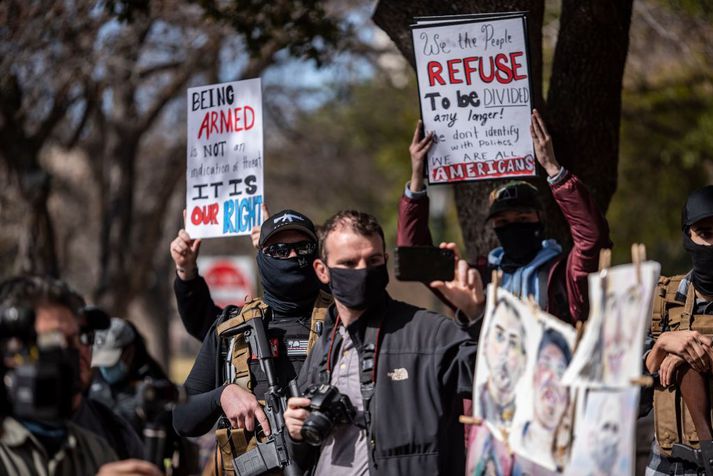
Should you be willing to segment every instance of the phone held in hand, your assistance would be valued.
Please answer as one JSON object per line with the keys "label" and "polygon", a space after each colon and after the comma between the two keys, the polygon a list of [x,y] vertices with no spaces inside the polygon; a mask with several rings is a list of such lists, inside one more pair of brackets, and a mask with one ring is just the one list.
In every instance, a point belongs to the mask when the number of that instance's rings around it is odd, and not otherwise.
{"label": "phone held in hand", "polygon": [[455,265],[454,251],[431,246],[415,246],[413,247],[397,247],[395,251],[395,274],[397,279],[401,281],[413,281],[427,283],[434,281],[450,281],[454,279]]}

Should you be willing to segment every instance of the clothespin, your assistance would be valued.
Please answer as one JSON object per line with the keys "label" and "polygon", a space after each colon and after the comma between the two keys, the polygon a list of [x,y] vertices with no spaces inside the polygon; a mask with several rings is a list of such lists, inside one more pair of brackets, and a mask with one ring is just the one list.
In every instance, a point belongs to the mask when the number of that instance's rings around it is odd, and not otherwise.
{"label": "clothespin", "polygon": [[640,376],[642,377],[632,379],[630,380],[630,384],[632,385],[636,385],[644,387],[648,387],[653,386],[654,382],[653,378],[650,376]]}
{"label": "clothespin", "polygon": [[501,280],[502,276],[502,272],[501,270],[493,269],[491,277],[491,282],[493,285],[494,290],[493,295],[494,301],[497,301],[497,289],[500,285]]}
{"label": "clothespin", "polygon": [[599,271],[609,268],[611,265],[611,249],[601,249],[599,256]]}
{"label": "clothespin", "polygon": [[641,284],[642,280],[641,273],[641,263],[646,260],[646,255],[645,246],[642,244],[634,243],[631,248],[632,262],[635,266],[637,283]]}
{"label": "clothespin", "polygon": [[470,425],[480,426],[483,422],[484,421],[480,418],[464,415],[460,415],[459,418],[459,422],[463,424]]}
{"label": "clothespin", "polygon": [[575,327],[576,335],[575,340],[575,344],[572,352],[576,351],[577,348],[581,340],[585,330],[586,324],[586,322],[581,321],[577,321]]}
{"label": "clothespin", "polygon": [[611,264],[611,249],[600,249],[599,262],[600,282],[602,290],[606,289],[607,271]]}
{"label": "clothespin", "polygon": [[537,318],[538,322],[542,321],[539,304],[535,299],[533,295],[530,294],[525,301],[529,307],[533,315]]}
{"label": "clothespin", "polygon": [[509,429],[502,427],[501,426],[500,430],[503,436],[505,449],[506,449],[507,453],[512,456],[513,455],[513,451],[509,444]]}

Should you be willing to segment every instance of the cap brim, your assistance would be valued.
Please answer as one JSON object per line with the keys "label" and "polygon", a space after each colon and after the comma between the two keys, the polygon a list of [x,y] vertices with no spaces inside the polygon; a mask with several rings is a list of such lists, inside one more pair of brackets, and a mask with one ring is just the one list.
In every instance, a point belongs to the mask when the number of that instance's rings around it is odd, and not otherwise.
{"label": "cap brim", "polygon": [[94,350],[92,356],[91,367],[109,367],[113,366],[117,364],[121,356],[123,349],[102,349],[100,350]]}
{"label": "cap brim", "polygon": [[318,241],[316,234],[304,226],[296,223],[294,224],[287,224],[273,230],[270,233],[260,240],[259,246],[263,246],[272,236],[283,231],[293,230],[298,231],[303,233],[315,241]]}
{"label": "cap brim", "polygon": [[534,211],[536,212],[540,210],[536,207],[524,205],[514,205],[510,206],[506,205],[497,208],[497,209],[491,211],[487,217],[486,222],[498,214],[502,212],[509,211]]}
{"label": "cap brim", "polygon": [[713,217],[713,211],[711,212],[705,212],[693,217],[690,217],[685,225],[685,227],[689,227],[693,225],[702,220]]}

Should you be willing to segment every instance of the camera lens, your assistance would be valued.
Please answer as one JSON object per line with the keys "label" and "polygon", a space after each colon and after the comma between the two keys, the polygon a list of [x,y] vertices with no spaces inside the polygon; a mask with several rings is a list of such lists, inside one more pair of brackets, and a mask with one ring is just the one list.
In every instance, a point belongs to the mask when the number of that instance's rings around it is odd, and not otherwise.
{"label": "camera lens", "polygon": [[321,412],[313,411],[304,423],[304,424],[301,430],[301,435],[305,442],[313,446],[320,446],[332,431],[333,423],[328,416]]}

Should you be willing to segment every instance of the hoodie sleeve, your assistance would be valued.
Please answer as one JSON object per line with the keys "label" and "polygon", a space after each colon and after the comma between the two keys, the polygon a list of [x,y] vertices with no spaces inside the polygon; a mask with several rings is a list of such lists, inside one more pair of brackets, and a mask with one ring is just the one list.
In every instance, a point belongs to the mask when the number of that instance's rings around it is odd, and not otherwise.
{"label": "hoodie sleeve", "polygon": [[550,185],[555,199],[569,224],[573,241],[573,247],[567,258],[565,275],[569,312],[574,322],[587,320],[589,308],[588,295],[588,274],[597,271],[598,267],[600,249],[611,248],[612,244],[609,235],[609,229],[607,221],[595,202],[587,187],[576,176],[565,170],[559,180]]}

